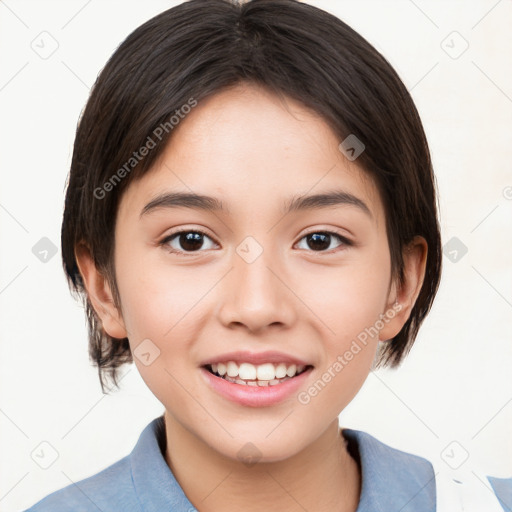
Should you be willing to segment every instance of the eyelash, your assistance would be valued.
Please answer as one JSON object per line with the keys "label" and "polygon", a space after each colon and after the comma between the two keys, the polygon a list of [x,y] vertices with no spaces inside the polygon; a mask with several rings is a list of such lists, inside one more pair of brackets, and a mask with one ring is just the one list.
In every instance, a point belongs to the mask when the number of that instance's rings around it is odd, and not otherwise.
{"label": "eyelash", "polygon": [[[169,248],[168,243],[179,235],[187,233],[197,233],[207,237],[213,240],[206,232],[200,229],[184,229],[186,230],[177,231],[167,236],[162,240],[160,241],[158,245],[163,247],[168,250],[168,252],[180,256],[189,257],[205,251],[194,251],[188,252]],[[312,234],[322,234],[333,235],[342,242],[341,246],[327,251],[310,251],[314,253],[331,253],[336,252],[339,250],[343,250],[343,246],[349,247],[354,245],[352,241],[351,241],[341,234],[335,231],[314,230],[303,235],[299,240],[300,241]]]}

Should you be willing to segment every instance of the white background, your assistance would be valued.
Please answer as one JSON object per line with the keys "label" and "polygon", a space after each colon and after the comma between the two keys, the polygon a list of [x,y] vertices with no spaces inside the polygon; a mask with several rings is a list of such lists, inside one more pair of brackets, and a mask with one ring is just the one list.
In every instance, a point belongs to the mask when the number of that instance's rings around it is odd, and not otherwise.
{"label": "white background", "polygon": [[[439,185],[443,243],[456,236],[469,250],[456,264],[445,257],[442,283],[436,302],[409,357],[399,369],[371,373],[361,392],[340,417],[342,426],[365,430],[387,444],[438,462],[445,447],[452,458],[469,457],[465,465],[499,477],[512,476],[512,171],[512,4],[511,0],[435,1],[418,0],[374,1],[310,1],[340,17],[373,44],[397,70],[415,100],[427,132]],[[96,371],[88,361],[85,314],[69,293],[60,262],[60,227],[65,186],[77,121],[96,76],[118,44],[138,25],[179,1],[126,2],[71,0],[65,2],[8,0],[0,2],[0,154],[1,176],[0,199],[0,433],[0,511],[22,510],[52,491],[96,473],[130,452],[144,426],[164,410],[144,384],[134,366],[125,367],[121,391],[102,395]],[[57,254],[44,264],[31,251],[40,238],[47,237],[59,248]],[[46,441],[59,453],[56,461],[45,471],[31,457],[32,450],[52,457]],[[45,60],[31,48],[44,36],[47,48],[59,44],[55,52]],[[455,59],[464,48],[463,37],[470,47]]]}

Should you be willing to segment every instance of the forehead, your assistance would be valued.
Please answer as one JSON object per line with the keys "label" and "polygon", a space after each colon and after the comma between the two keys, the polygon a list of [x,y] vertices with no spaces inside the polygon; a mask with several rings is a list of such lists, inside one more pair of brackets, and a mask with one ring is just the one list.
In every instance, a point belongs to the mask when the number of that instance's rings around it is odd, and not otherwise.
{"label": "forehead", "polygon": [[292,197],[320,193],[330,190],[341,190],[360,198],[367,204],[376,222],[381,223],[384,214],[378,191],[372,178],[354,162],[348,161],[338,148],[340,139],[319,115],[289,97],[280,97],[257,85],[243,84],[215,94],[203,100],[174,128],[167,146],[153,167],[140,179],[131,183],[122,198],[120,210],[140,211],[149,202],[163,192],[174,191],[209,195],[221,198],[226,210],[233,214],[251,206],[253,215],[260,208],[268,209],[272,201],[281,211]]}

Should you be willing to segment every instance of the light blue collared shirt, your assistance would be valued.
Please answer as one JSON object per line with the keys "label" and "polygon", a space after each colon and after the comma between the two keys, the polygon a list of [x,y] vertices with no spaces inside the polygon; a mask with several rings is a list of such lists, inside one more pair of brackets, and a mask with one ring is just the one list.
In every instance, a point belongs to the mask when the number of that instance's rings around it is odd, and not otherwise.
{"label": "light blue collared shirt", "polygon": [[[197,510],[189,501],[167,464],[164,457],[166,440],[164,420],[162,415],[146,426],[132,452],[127,456],[97,474],[48,495],[25,512],[144,512],[193,512]],[[348,442],[348,449],[361,468],[362,484],[360,499],[357,512],[436,512],[435,474],[431,463],[424,458],[398,450],[386,445],[367,433],[351,429],[342,429],[343,435]],[[488,478],[505,512],[512,512],[512,479]]]}

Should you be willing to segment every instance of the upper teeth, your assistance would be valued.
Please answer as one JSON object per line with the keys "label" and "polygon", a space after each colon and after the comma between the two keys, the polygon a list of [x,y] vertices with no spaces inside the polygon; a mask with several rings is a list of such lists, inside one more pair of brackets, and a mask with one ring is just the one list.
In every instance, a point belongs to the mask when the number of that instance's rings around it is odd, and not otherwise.
{"label": "upper teeth", "polygon": [[275,379],[283,378],[287,376],[292,377],[304,370],[305,366],[292,364],[288,365],[284,363],[280,363],[275,365],[271,363],[267,363],[259,365],[254,365],[250,363],[242,363],[239,365],[232,361],[226,363],[210,364],[212,371],[222,376],[226,374],[230,377],[238,377],[244,380],[262,380],[271,381]]}

